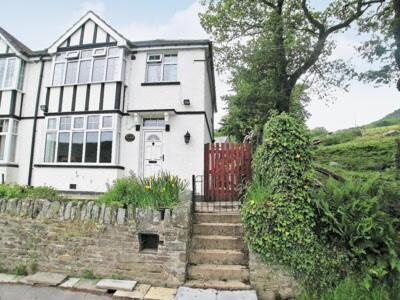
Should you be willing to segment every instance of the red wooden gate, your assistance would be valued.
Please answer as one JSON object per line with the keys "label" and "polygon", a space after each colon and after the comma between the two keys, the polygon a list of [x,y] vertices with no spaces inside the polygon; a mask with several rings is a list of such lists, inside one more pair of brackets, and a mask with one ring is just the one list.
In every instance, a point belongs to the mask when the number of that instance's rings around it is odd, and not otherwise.
{"label": "red wooden gate", "polygon": [[239,144],[225,143],[217,144],[205,144],[205,172],[204,181],[205,201],[237,201],[239,197],[240,185],[243,182],[251,181],[251,155],[252,153],[250,144]]}

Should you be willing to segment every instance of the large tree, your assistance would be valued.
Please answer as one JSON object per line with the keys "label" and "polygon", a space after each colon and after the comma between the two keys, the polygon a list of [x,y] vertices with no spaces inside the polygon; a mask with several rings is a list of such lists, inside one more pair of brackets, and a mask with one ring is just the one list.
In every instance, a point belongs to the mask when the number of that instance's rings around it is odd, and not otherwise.
{"label": "large tree", "polygon": [[329,87],[342,87],[346,86],[345,76],[354,75],[348,65],[340,60],[336,60],[329,58],[335,46],[332,36],[349,28],[352,23],[360,19],[364,14],[373,12],[378,5],[382,4],[385,0],[332,0],[323,7],[320,1],[311,1],[320,7],[313,10],[308,0],[202,0],[203,4],[207,7],[206,13],[201,14],[201,22],[206,31],[213,36],[216,43],[220,68],[234,70],[238,67],[246,67],[246,61],[242,58],[251,53],[254,46],[264,47],[265,59],[263,64],[268,83],[269,92],[271,97],[268,101],[280,112],[290,112],[293,107],[293,93],[298,90],[299,86],[315,87],[315,83],[320,84],[314,91],[323,96]]}

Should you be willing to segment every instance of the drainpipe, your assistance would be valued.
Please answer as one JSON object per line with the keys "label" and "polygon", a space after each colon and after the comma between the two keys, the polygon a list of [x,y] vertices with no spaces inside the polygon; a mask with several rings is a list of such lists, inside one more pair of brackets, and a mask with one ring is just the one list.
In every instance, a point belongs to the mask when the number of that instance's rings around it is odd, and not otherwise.
{"label": "drainpipe", "polygon": [[40,57],[40,61],[41,65],[40,70],[40,74],[37,92],[35,109],[33,125],[32,133],[31,148],[30,158],[29,169],[28,182],[28,186],[30,186],[31,185],[32,177],[33,166],[34,152],[36,136],[37,120],[39,107],[41,90],[42,86],[42,82],[44,69],[44,64],[43,57]]}

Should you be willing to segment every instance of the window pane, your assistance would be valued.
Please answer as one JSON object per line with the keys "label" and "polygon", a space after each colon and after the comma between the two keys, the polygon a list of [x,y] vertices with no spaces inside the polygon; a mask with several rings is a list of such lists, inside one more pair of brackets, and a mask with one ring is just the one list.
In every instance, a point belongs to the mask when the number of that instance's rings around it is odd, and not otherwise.
{"label": "window pane", "polygon": [[10,87],[13,83],[15,73],[16,63],[16,59],[9,59],[8,62],[8,66],[6,72],[4,87]]}
{"label": "window pane", "polygon": [[65,58],[65,52],[63,53],[58,54],[57,53],[56,58],[57,63],[59,61],[63,61]]}
{"label": "window pane", "polygon": [[163,127],[165,126],[165,122],[164,118],[144,118],[143,121],[143,126],[146,127]]}
{"label": "window pane", "polygon": [[9,160],[10,162],[14,162],[15,160],[16,152],[16,148],[17,136],[15,135],[11,135],[10,138],[11,138],[10,145],[10,155]]}
{"label": "window pane", "polygon": [[56,64],[55,65],[54,70],[53,85],[60,85],[63,83],[64,69],[65,64],[63,63],[58,63]]}
{"label": "window pane", "polygon": [[177,65],[171,64],[166,64],[165,66],[164,64],[164,69],[163,80],[166,81],[176,81],[177,79]]}
{"label": "window pane", "polygon": [[5,135],[0,135],[0,160],[4,160],[5,145],[6,137]]}
{"label": "window pane", "polygon": [[61,117],[60,120],[60,130],[70,130],[71,128],[71,117]]}
{"label": "window pane", "polygon": [[13,121],[12,133],[17,134],[18,132],[18,121],[14,120]]}
{"label": "window pane", "polygon": [[48,124],[47,129],[53,129],[53,130],[57,128],[57,119],[55,118],[50,118],[52,119],[48,119]]}
{"label": "window pane", "polygon": [[61,132],[63,133],[59,133],[58,143],[57,162],[68,162],[69,148],[69,143],[70,133],[68,132]]}
{"label": "window pane", "polygon": [[83,154],[83,136],[84,138],[83,132],[75,132],[73,133],[72,134],[71,156],[71,162],[82,162]]}
{"label": "window pane", "polygon": [[65,83],[68,84],[76,83],[76,76],[77,72],[78,62],[74,61],[76,62],[69,62],[67,63],[67,67]]}
{"label": "window pane", "polygon": [[117,72],[119,68],[117,67],[119,58],[109,58],[107,63],[107,67],[106,80],[109,81],[118,79],[117,76]]}
{"label": "window pane", "polygon": [[161,64],[156,64],[150,63],[152,64],[148,64],[147,71],[147,82],[157,82],[161,81]]}
{"label": "window pane", "polygon": [[84,127],[84,117],[75,117],[74,120],[74,129],[79,129]]}
{"label": "window pane", "polygon": [[101,136],[100,155],[100,162],[103,163],[110,163],[112,158],[112,144],[113,134],[111,131],[101,132]]}
{"label": "window pane", "polygon": [[103,118],[102,127],[105,128],[111,128],[112,126],[112,116],[104,116]]}
{"label": "window pane", "polygon": [[97,116],[89,116],[87,120],[87,129],[98,129],[99,127],[99,116],[95,115]]}
{"label": "window pane", "polygon": [[105,59],[95,59],[93,65],[93,70],[92,81],[94,82],[103,81],[104,79],[105,63]]}
{"label": "window pane", "polygon": [[46,137],[45,154],[44,161],[47,162],[54,162],[56,145],[56,133],[47,133]]}
{"label": "window pane", "polygon": [[17,88],[21,90],[22,90],[23,86],[24,77],[25,71],[25,62],[23,61],[21,61],[20,69],[19,73],[18,82],[18,86]]}
{"label": "window pane", "polygon": [[86,135],[86,143],[85,158],[85,162],[97,162],[97,158],[98,140],[98,132],[87,132]]}
{"label": "window pane", "polygon": [[9,120],[5,119],[1,119],[3,120],[0,120],[0,132],[7,132],[8,130],[8,128]]}
{"label": "window pane", "polygon": [[85,83],[90,81],[91,62],[91,60],[83,60],[85,61],[81,61],[80,64],[78,80],[79,83]]}
{"label": "window pane", "polygon": [[4,75],[5,69],[5,64],[6,60],[4,59],[0,59],[0,88],[2,87]]}
{"label": "window pane", "polygon": [[121,49],[117,47],[112,47],[114,48],[109,48],[109,50],[108,55],[111,56],[119,56],[121,52]]}
{"label": "window pane", "polygon": [[168,54],[164,55],[164,63],[169,63],[176,64],[177,62],[177,55],[175,54]]}

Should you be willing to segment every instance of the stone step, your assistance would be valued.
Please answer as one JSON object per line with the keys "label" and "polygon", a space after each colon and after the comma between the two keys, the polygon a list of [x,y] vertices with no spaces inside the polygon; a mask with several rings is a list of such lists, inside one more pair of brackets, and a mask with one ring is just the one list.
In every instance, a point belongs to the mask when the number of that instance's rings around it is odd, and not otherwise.
{"label": "stone step", "polygon": [[194,235],[192,238],[192,249],[208,249],[231,250],[246,250],[245,243],[244,244],[243,238],[235,236],[208,235]]}
{"label": "stone step", "polygon": [[200,249],[198,250],[192,250],[190,256],[190,264],[206,264],[229,265],[243,265],[248,266],[248,255],[242,251],[228,250],[211,250],[207,249],[207,250]]}
{"label": "stone step", "polygon": [[201,202],[195,202],[195,211],[198,212],[238,212],[240,207],[240,202],[238,201],[228,201],[208,202],[203,201]]}
{"label": "stone step", "polygon": [[195,223],[240,223],[240,217],[239,213],[226,213],[220,212],[222,213],[195,213]]}
{"label": "stone step", "polygon": [[205,264],[200,265],[190,265],[188,269],[188,275],[190,280],[225,280],[223,281],[232,280],[236,280],[245,282],[249,282],[249,270],[246,266],[236,265],[223,265]]}
{"label": "stone step", "polygon": [[242,236],[243,234],[243,229],[241,225],[240,224],[222,223],[202,223],[198,224],[193,224],[193,234],[196,235],[214,235],[235,236]]}
{"label": "stone step", "polygon": [[186,288],[187,287],[203,289],[207,289],[228,290],[232,290],[230,291],[239,290],[250,290],[251,286],[250,285],[240,281],[234,280],[223,281],[213,280],[208,281],[206,280],[190,280],[185,283]]}

